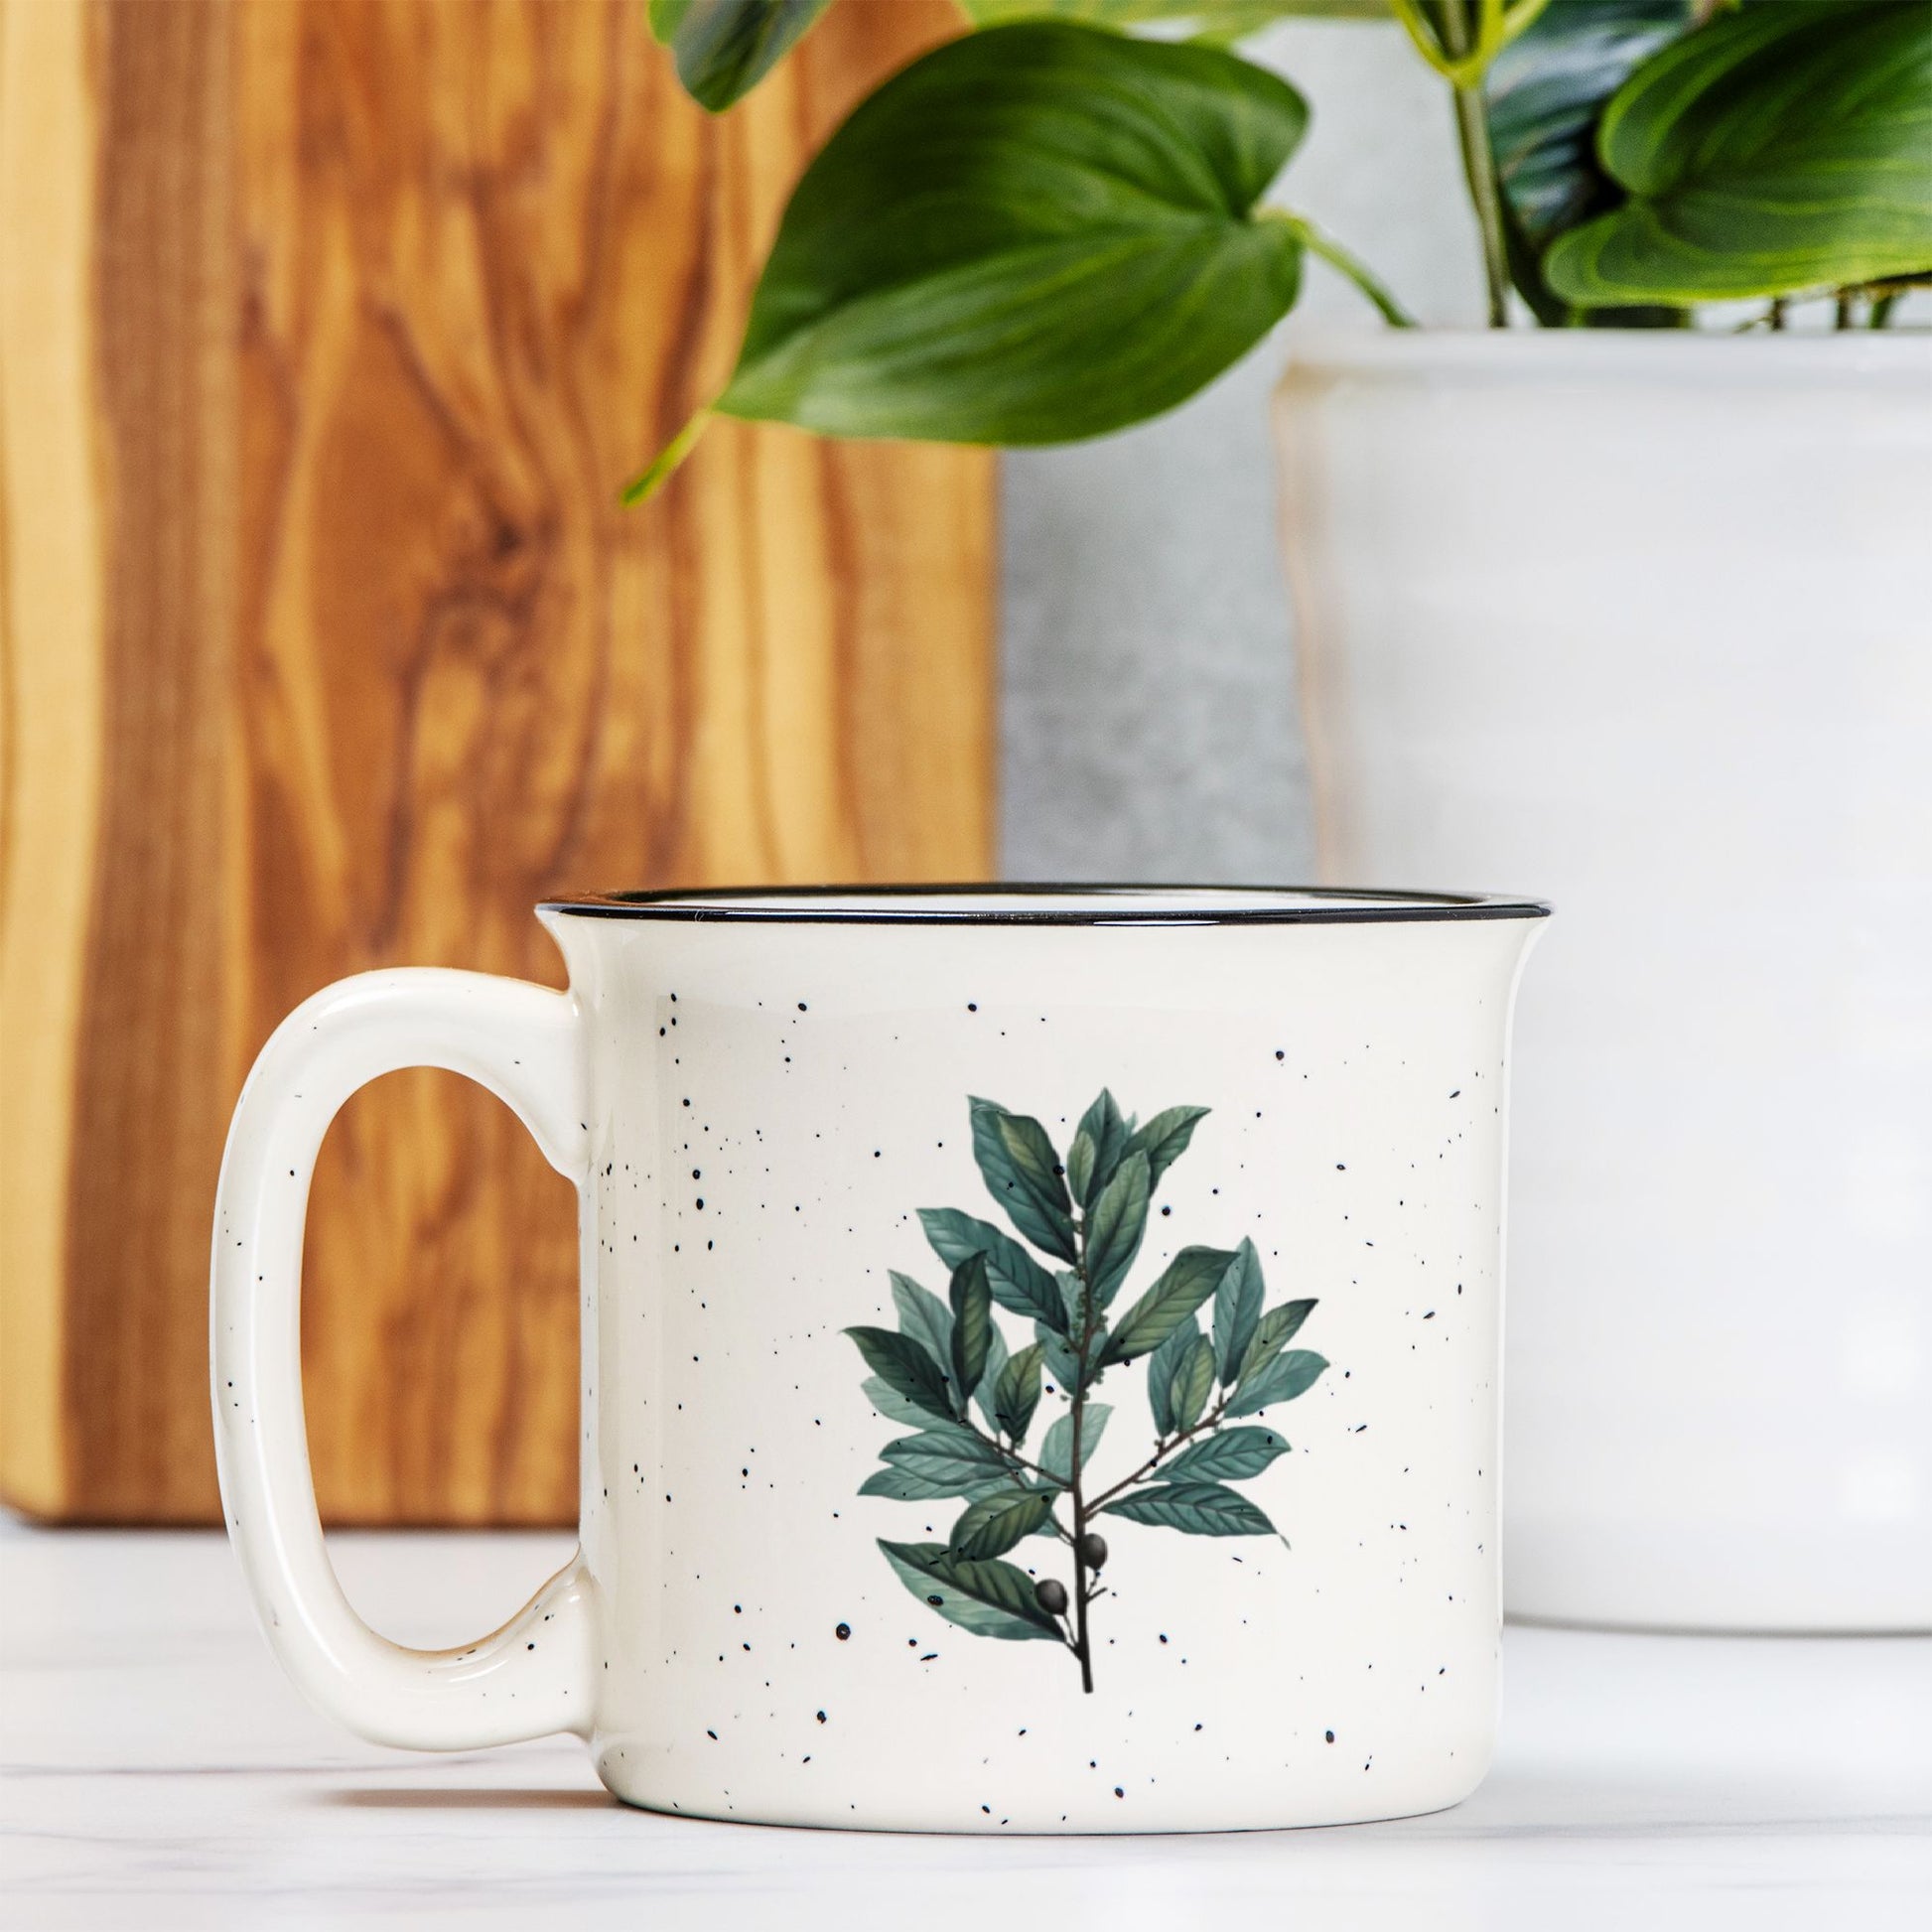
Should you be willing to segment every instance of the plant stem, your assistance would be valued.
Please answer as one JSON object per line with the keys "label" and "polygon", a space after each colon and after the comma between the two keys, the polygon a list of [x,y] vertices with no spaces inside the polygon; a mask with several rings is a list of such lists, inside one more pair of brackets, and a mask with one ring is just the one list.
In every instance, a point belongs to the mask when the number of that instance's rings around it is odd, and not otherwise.
{"label": "plant stem", "polygon": [[1072,1406],[1070,1489],[1073,1511],[1072,1549],[1074,1566],[1075,1650],[1080,1666],[1083,1693],[1093,1694],[1088,1618],[1089,1599],[1086,1567],[1082,1548],[1088,1514],[1083,1491],[1082,1433],[1089,1378],[1089,1359],[1097,1312],[1091,1294],[1087,1263],[1087,1231],[1084,1215],[1079,1230],[1079,1259],[1076,1265],[1082,1314],[1077,1351],[1077,1377]]}
{"label": "plant stem", "polygon": [[1321,257],[1353,284],[1372,304],[1391,327],[1407,329],[1418,325],[1384,283],[1358,258],[1303,216],[1282,208],[1261,209],[1259,218],[1277,221],[1289,227],[1309,251]]}
{"label": "plant stem", "polygon": [[1200,1418],[1193,1426],[1159,1445],[1154,1454],[1136,1470],[1094,1499],[1091,1508],[1097,1514],[1107,1503],[1127,1489],[1140,1483],[1175,1450],[1203,1432],[1211,1429],[1219,1423],[1225,1410],[1228,1398],[1224,1393],[1222,1400]]}
{"label": "plant stem", "polygon": [[684,460],[708,427],[713,415],[713,408],[709,405],[699,408],[646,469],[626,485],[620,499],[624,506],[633,505],[655,492]]}
{"label": "plant stem", "polygon": [[1043,1480],[1057,1484],[1057,1480],[1039,1465],[1023,1456],[1014,1449],[999,1441],[998,1437],[990,1434],[974,1422],[970,1410],[964,1415],[956,1418],[959,1425],[993,1448],[1016,1468],[1039,1477]]}
{"label": "plant stem", "polygon": [[1899,291],[1891,290],[1873,297],[1868,308],[1866,327],[1872,331],[1888,328],[1892,312],[1899,299]]}
{"label": "plant stem", "polygon": [[1458,86],[1453,93],[1459,147],[1481,242],[1488,326],[1493,329],[1507,328],[1509,283],[1500,191],[1485,116],[1480,82],[1473,86]]}
{"label": "plant stem", "polygon": [[1083,1692],[1090,1695],[1093,1690],[1088,1624],[1089,1598],[1082,1545],[1085,1529],[1085,1512],[1077,1470],[1080,1429],[1080,1409],[1076,1407],[1074,1416],[1073,1449],[1076,1465],[1073,1494],[1074,1509],[1073,1556],[1074,1561],[1076,1633],[1075,1653],[1079,1659]]}
{"label": "plant stem", "polygon": [[1775,332],[1785,331],[1787,306],[1785,298],[1780,297],[1772,300],[1766,318],[1769,329]]}
{"label": "plant stem", "polygon": [[1841,289],[1837,294],[1835,308],[1835,330],[1840,331],[1851,330],[1855,325],[1854,295],[1850,289]]}
{"label": "plant stem", "polygon": [[1422,56],[1452,87],[1459,148],[1482,248],[1488,326],[1507,328],[1509,281],[1500,190],[1484,112],[1483,89],[1489,65],[1501,48],[1534,20],[1548,0],[1522,0],[1512,9],[1501,0],[1442,0],[1434,20],[1424,16],[1416,0],[1394,0],[1395,11]]}

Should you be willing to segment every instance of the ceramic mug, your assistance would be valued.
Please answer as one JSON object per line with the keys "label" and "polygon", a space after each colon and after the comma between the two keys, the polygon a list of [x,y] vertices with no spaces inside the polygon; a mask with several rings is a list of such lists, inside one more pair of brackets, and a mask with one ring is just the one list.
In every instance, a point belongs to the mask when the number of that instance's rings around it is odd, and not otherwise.
{"label": "ceramic mug", "polygon": [[[1305,1825],[1414,1814],[1459,1801],[1484,1773],[1498,1693],[1498,1391],[1508,1030],[1518,970],[1547,906],[1490,898],[1261,890],[955,889],[586,897],[540,908],[569,965],[569,992],[449,970],[372,972],[318,993],[266,1044],[239,1101],[223,1164],[212,1252],[212,1393],[225,1511],[272,1647],[314,1703],[372,1740],[442,1750],[575,1730],[618,1798],[667,1812],[777,1823],[970,1831],[1134,1831]],[[332,1115],[367,1079],[415,1064],[462,1071],[507,1101],[580,1193],[584,1393],[580,1552],[501,1631],[455,1652],[412,1652],[370,1632],[345,1599],[324,1551],[301,1425],[297,1291],[310,1172]]]}

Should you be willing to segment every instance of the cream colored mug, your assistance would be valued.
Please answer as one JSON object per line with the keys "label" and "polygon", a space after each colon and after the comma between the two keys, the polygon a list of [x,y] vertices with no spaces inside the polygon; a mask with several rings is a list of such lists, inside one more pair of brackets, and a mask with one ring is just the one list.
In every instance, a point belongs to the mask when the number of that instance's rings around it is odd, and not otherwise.
{"label": "cream colored mug", "polygon": [[[449,970],[372,972],[315,995],[267,1042],[239,1101],[223,1164],[212,1250],[212,1394],[225,1513],[272,1646],[313,1702],[370,1739],[449,1750],[574,1730],[619,1798],[660,1811],[776,1823],[960,1831],[1159,1831],[1301,1825],[1391,1817],[1454,1804],[1482,1777],[1498,1694],[1497,1434],[1508,1033],[1518,969],[1548,907],[1526,900],[1274,889],[985,889],[613,896],[540,908],[569,965],[569,992]],[[413,1652],[370,1632],[346,1601],[327,1561],[301,1421],[298,1297],[307,1191],[323,1133],[348,1094],[381,1072],[419,1064],[462,1071],[509,1103],[580,1194],[584,1397],[580,1552],[507,1626],[462,1650]]]}

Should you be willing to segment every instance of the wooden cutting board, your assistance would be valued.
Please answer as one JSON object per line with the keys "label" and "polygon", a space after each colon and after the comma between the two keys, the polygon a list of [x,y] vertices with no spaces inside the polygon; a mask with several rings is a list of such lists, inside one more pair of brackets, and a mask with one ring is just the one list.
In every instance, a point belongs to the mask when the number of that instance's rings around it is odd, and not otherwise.
{"label": "wooden cutting board", "polygon": [[[560,979],[530,905],[571,887],[985,877],[992,854],[992,468],[979,453],[848,445],[721,423],[655,504],[621,511],[619,484],[726,377],[760,255],[802,162],[870,82],[959,26],[947,0],[841,0],[792,61],[732,116],[712,120],[683,97],[635,0],[288,0],[256,5],[0,1],[0,1494],[50,1518],[175,1522],[217,1518],[205,1370],[208,1215],[226,1118],[249,1060],[280,1015],[333,976],[407,961]],[[309,1434],[325,1515],[339,1522],[555,1522],[575,1516],[577,1353],[573,1199],[503,1108],[450,1075],[394,1075],[349,1104],[325,1149],[311,1219],[303,1323]]]}

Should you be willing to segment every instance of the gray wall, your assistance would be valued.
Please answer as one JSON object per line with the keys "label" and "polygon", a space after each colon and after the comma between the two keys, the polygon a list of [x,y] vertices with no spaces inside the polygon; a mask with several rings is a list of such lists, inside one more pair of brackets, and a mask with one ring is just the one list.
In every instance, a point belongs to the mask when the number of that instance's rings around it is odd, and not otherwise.
{"label": "gray wall", "polygon": [[[1266,397],[1298,331],[1381,327],[1359,296],[1321,263],[1310,262],[1300,306],[1278,335],[1205,393],[1158,423],[1091,444],[1008,456],[1003,462],[1004,865],[1010,878],[1285,882],[1313,875],[1305,765],[1293,688],[1292,623],[1279,560]],[[1448,96],[1394,26],[1300,22],[1274,30],[1245,51],[1292,78],[1314,108],[1311,135],[1272,197],[1310,215],[1371,262],[1412,311],[1431,324],[1478,325],[1482,313],[1478,244],[1463,199]]]}

